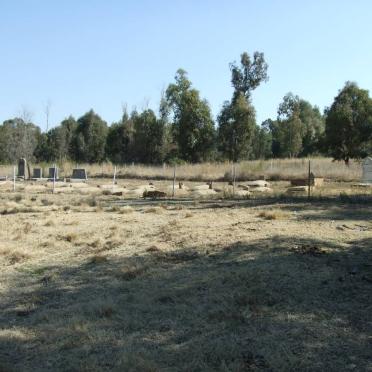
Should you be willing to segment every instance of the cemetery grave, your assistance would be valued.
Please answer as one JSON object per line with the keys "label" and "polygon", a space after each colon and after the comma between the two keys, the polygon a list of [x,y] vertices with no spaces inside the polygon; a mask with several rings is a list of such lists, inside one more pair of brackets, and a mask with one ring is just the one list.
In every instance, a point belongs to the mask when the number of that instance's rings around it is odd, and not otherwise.
{"label": "cemetery grave", "polygon": [[[170,359],[177,370],[191,370],[201,353],[212,356],[201,363],[213,369],[215,349],[230,363],[228,368],[239,370],[247,364],[247,356],[242,352],[248,348],[251,368],[278,370],[289,363],[294,370],[311,369],[319,359],[332,361],[332,368],[339,370],[352,359],[356,370],[368,370],[371,345],[367,342],[371,321],[371,294],[372,194],[370,188],[353,188],[353,182],[312,182],[311,201],[307,201],[307,194],[287,196],[286,191],[291,185],[291,181],[221,181],[153,180],[113,178],[87,178],[85,168],[76,168],[68,174],[52,167],[47,179],[32,180],[8,179],[0,184],[0,338],[0,345],[0,370],[35,370],[47,360],[50,370],[71,370],[83,360],[85,369],[118,370],[130,359],[134,370],[166,370]],[[125,347],[134,341],[143,353],[132,355]],[[278,338],[287,350],[285,354],[276,352]],[[107,355],[103,352],[108,344],[117,346]],[[58,173],[59,178],[50,183],[50,176]],[[262,340],[258,346],[247,340]],[[314,345],[321,345],[314,354]],[[100,350],[99,358],[94,350]]]}
{"label": "cemetery grave", "polygon": [[[142,199],[143,190],[172,190],[170,181],[117,180],[115,186],[106,179],[91,179],[84,183],[58,182],[53,195],[51,182],[18,182],[16,192],[12,192],[12,181],[0,186],[0,338],[0,366],[2,370],[37,370],[46,360],[51,370],[71,370],[84,359],[84,368],[108,371],[117,369],[130,358],[134,370],[146,370],[148,364],[154,370],[164,370],[171,359],[175,369],[191,370],[201,351],[212,357],[202,363],[213,366],[216,348],[232,367],[246,364],[247,357],[243,352],[248,347],[251,364],[279,370],[290,362],[294,370],[311,369],[319,359],[332,361],[332,368],[341,370],[351,357],[356,370],[368,370],[370,351],[371,297],[372,279],[370,271],[372,234],[372,205],[345,204],[338,197],[342,191],[352,190],[350,185],[324,182],[323,192],[335,193],[335,199],[293,202],[270,197],[287,189],[289,182],[252,183],[238,182],[235,189],[245,191],[269,186],[274,192],[249,199],[195,198],[193,190],[208,191],[210,185],[202,182],[182,182],[175,187],[188,195],[171,199]],[[132,355],[125,346],[134,342],[143,353]],[[212,182],[213,189],[233,188],[226,182]],[[276,352],[278,338],[287,352]],[[108,344],[117,346],[107,355],[103,352]],[[124,191],[121,196],[112,195],[112,189]],[[246,341],[260,338],[260,345]],[[86,350],[100,350],[100,355]]]}
{"label": "cemetery grave", "polygon": [[372,185],[372,157],[368,157],[363,161],[362,165],[363,171],[362,182],[367,183],[371,183]]}

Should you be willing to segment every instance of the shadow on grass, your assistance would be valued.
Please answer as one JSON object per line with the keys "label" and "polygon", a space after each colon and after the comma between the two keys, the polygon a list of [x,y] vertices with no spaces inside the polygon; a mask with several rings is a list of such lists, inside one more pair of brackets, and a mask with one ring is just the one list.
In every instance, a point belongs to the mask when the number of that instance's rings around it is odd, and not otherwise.
{"label": "shadow on grass", "polygon": [[372,307],[372,238],[368,237],[351,243],[349,247],[318,239],[295,239],[291,237],[275,236],[271,238],[219,247],[206,247],[198,252],[188,249],[165,252],[154,249],[143,255],[136,255],[126,258],[110,257],[100,260],[89,260],[76,267],[51,267],[31,276],[23,272],[12,277],[13,289],[2,298],[0,304],[0,370],[29,371],[103,371],[293,371],[306,370],[319,371],[368,370],[372,368],[371,357]]}
{"label": "shadow on grass", "polygon": [[315,203],[299,203],[285,204],[280,206],[281,209],[293,212],[301,212],[297,217],[301,220],[337,221],[344,221],[349,219],[359,221],[372,221],[372,205],[360,205],[340,203],[322,202]]}
{"label": "shadow on grass", "polygon": [[263,206],[274,206],[280,204],[298,205],[303,206],[303,205],[314,206],[318,205],[334,207],[333,206],[356,208],[361,208],[364,206],[372,206],[372,193],[366,194],[359,194],[320,196],[314,196],[309,199],[306,195],[288,195],[284,194],[272,195],[265,194],[252,196],[248,198],[221,198],[217,197],[213,198],[175,198],[143,199],[133,198],[105,200],[105,206],[122,206],[141,207],[163,205],[171,207],[183,206],[192,209],[221,208],[241,208]]}

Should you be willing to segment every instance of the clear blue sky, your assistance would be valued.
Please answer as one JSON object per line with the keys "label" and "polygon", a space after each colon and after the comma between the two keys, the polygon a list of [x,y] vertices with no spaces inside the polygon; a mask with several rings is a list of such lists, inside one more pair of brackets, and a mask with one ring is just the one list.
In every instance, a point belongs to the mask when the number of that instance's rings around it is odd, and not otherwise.
{"label": "clear blue sky", "polygon": [[243,50],[252,53],[256,50],[264,52],[269,66],[269,82],[260,86],[252,95],[258,122],[275,117],[278,105],[285,94],[291,91],[321,108],[329,105],[346,80],[356,81],[362,88],[372,90],[372,55],[371,26],[372,4],[370,0],[339,1],[333,0],[294,1],[234,0],[58,0],[0,0],[0,121],[16,116],[24,106],[33,113],[33,121],[45,130],[44,103],[51,100],[50,121],[52,127],[71,114],[77,118],[92,108],[110,124],[120,118],[122,103],[127,103],[129,110],[135,105],[139,109],[147,106],[157,110],[161,91],[172,80],[177,69],[181,67],[187,70],[194,85],[209,102],[215,117],[223,102],[231,98],[232,92],[228,63],[238,59]]}

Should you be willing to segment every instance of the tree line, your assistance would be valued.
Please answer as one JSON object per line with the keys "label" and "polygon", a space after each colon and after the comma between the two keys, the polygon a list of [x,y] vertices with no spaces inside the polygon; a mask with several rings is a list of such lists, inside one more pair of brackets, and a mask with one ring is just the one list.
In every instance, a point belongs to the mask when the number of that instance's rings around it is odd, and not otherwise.
{"label": "tree line", "polygon": [[372,101],[367,90],[360,89],[356,83],[347,82],[335,98],[331,106],[321,113],[319,108],[291,93],[286,94],[278,107],[276,120],[268,119],[258,126],[251,93],[262,83],[268,80],[268,66],[263,53],[255,52],[252,56],[243,52],[239,63],[230,63],[231,81],[233,89],[231,100],[224,102],[215,124],[208,103],[193,86],[185,70],[178,69],[174,82],[169,85],[162,97],[158,113],[150,109],[128,112],[124,110],[122,118],[109,126],[98,114],[91,110],[76,120],[71,116],[62,121],[59,125],[44,133],[27,118],[17,118],[6,120],[0,127],[0,163],[14,163],[20,156],[36,162],[71,160],[81,163],[99,163],[106,160],[119,164],[135,162],[146,164],[159,164],[163,162],[192,162],[256,159],[302,157],[313,155],[326,155],[348,163],[350,159],[363,157],[372,152]]}

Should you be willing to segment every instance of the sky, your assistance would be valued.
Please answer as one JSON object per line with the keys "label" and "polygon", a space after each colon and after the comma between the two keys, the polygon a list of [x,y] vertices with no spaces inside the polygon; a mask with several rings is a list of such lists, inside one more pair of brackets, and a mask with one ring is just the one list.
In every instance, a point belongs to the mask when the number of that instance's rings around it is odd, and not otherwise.
{"label": "sky", "polygon": [[372,53],[371,30],[372,2],[368,0],[321,0],[303,1],[295,0],[55,0],[0,0],[0,123],[25,111],[32,114],[32,121],[45,131],[46,125],[45,109],[49,101],[49,128],[56,126],[65,118],[72,114],[76,119],[92,108],[109,124],[121,119],[123,103],[129,110],[151,108],[157,112],[162,91],[172,82],[177,69],[184,68],[194,86],[209,103],[214,117],[218,115],[224,101],[232,98],[229,63],[238,60],[242,52],[262,51],[268,64],[269,81],[260,85],[253,93],[252,102],[256,109],[258,124],[268,118],[275,118],[278,106],[285,94],[291,91],[322,110],[331,103],[346,81],[356,81],[362,89],[372,90]]}

